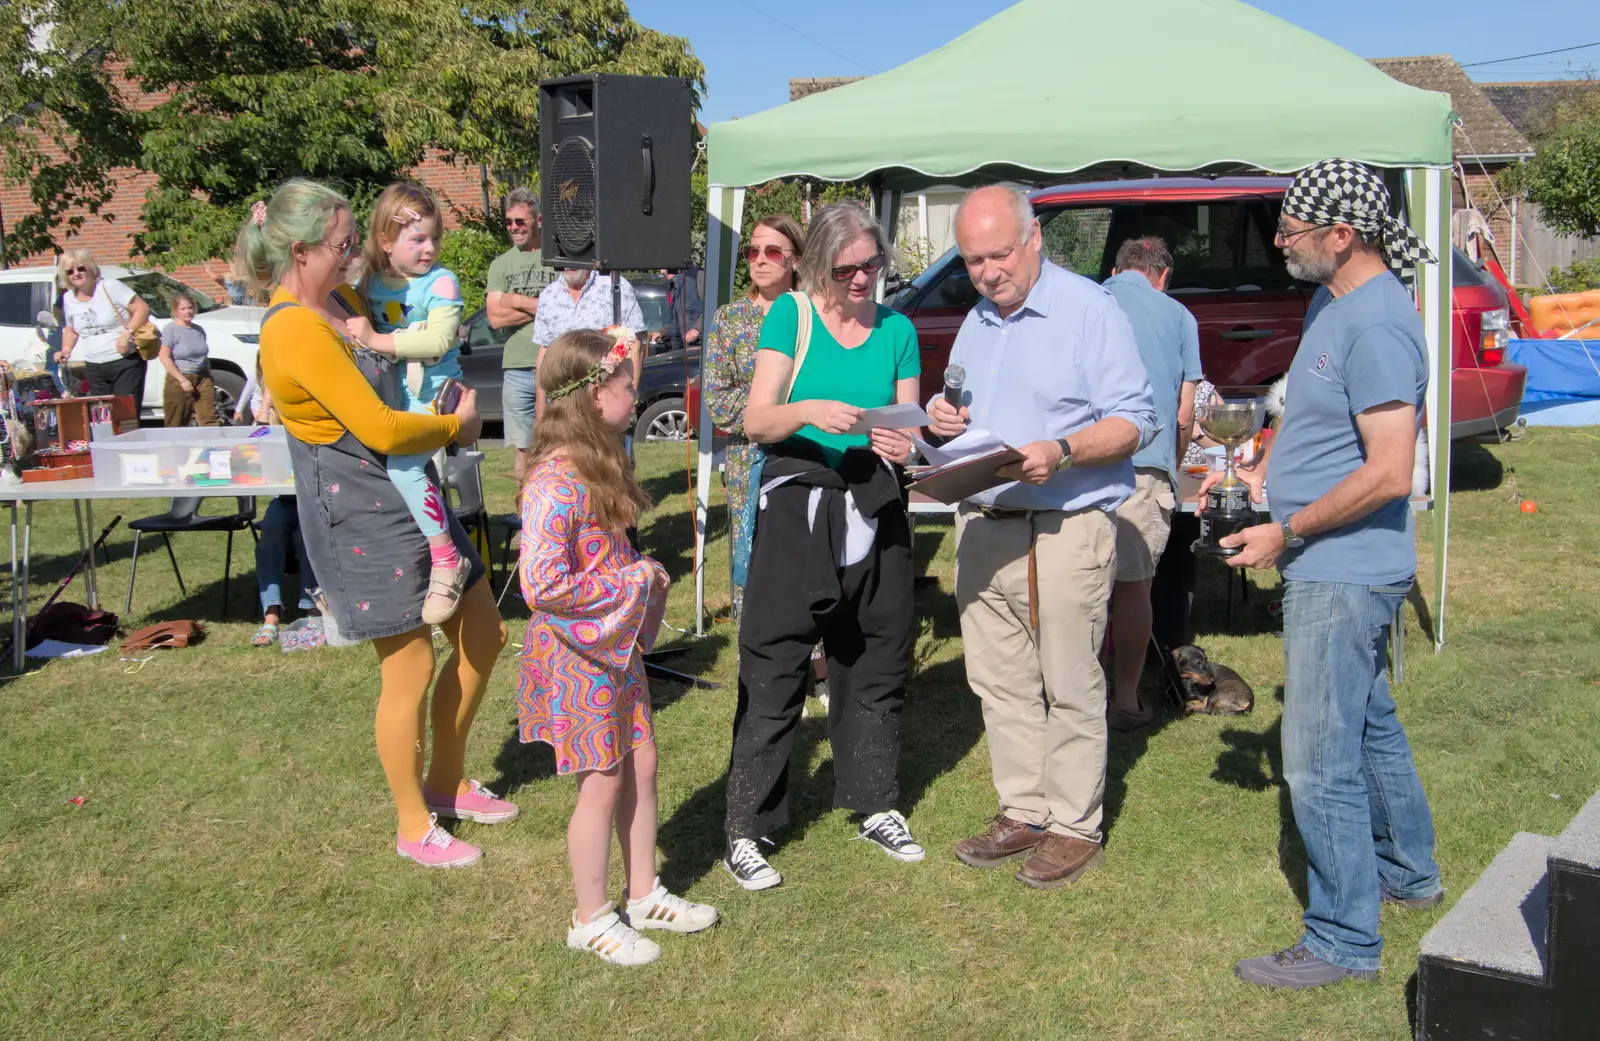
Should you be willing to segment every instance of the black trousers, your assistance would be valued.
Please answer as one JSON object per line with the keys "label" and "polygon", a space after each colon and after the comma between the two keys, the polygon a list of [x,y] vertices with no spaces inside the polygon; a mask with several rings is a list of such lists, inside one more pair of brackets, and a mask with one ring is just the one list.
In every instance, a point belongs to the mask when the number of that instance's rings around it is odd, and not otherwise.
{"label": "black trousers", "polygon": [[805,593],[804,549],[813,536],[806,517],[810,488],[790,483],[771,490],[755,534],[741,620],[739,689],[727,790],[726,834],[732,839],[764,837],[789,822],[790,757],[806,691],[811,651],[820,638],[827,658],[830,693],[828,727],[835,779],[834,806],[868,814],[895,809],[899,796],[900,727],[913,643],[912,560],[907,516],[892,506],[879,513],[875,544],[863,560],[840,571],[843,594],[837,606],[821,617],[812,614]]}
{"label": "black trousers", "polygon": [[115,361],[84,364],[91,396],[113,395],[134,397],[136,410],[142,409],[147,362],[136,354]]}
{"label": "black trousers", "polygon": [[1158,564],[1151,588],[1153,616],[1152,634],[1164,652],[1192,642],[1191,610],[1197,575],[1197,562],[1191,546],[1200,534],[1199,518],[1195,513],[1174,512],[1168,542]]}

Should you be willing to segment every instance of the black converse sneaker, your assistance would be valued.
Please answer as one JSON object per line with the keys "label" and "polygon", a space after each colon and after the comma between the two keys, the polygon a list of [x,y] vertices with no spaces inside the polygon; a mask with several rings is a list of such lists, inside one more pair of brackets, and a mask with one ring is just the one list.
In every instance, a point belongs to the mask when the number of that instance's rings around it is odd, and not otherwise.
{"label": "black converse sneaker", "polygon": [[902,862],[921,862],[925,856],[926,850],[912,838],[903,815],[892,810],[867,816],[860,824],[858,838],[871,841],[891,857]]}
{"label": "black converse sneaker", "polygon": [[774,869],[760,852],[758,842],[766,842],[769,846],[774,845],[767,839],[738,839],[731,841],[722,862],[724,867],[737,883],[747,891],[758,891],[776,886],[782,882],[782,875]]}

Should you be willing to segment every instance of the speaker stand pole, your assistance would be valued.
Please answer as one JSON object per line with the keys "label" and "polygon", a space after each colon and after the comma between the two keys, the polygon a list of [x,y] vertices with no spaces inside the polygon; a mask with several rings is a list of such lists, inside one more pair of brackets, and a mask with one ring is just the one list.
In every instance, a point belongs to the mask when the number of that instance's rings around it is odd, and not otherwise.
{"label": "speaker stand pole", "polygon": [[[616,271],[609,272],[613,318],[612,325],[621,325],[621,305],[620,274]],[[634,374],[637,379],[640,374]]]}

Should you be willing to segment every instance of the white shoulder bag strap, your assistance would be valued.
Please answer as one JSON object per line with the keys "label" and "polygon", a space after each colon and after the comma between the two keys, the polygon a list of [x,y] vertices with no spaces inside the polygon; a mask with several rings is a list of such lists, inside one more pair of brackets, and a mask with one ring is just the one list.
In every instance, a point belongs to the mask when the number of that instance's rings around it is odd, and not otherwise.
{"label": "white shoulder bag strap", "polygon": [[813,309],[807,293],[792,291],[786,295],[794,299],[797,307],[797,330],[793,365],[786,389],[778,405],[788,404],[795,384],[799,375],[811,341],[813,316]]}

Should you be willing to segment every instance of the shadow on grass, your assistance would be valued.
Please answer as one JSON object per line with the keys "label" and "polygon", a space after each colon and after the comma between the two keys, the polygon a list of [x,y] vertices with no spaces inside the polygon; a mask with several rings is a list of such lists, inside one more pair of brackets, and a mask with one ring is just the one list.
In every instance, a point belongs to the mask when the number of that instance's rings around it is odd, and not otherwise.
{"label": "shadow on grass", "polygon": [[1265,589],[1252,585],[1247,575],[1242,592],[1240,586],[1240,572],[1217,559],[1201,556],[1197,563],[1196,588],[1190,622],[1197,640],[1206,635],[1249,635],[1276,634],[1281,631],[1281,621],[1269,608],[1283,596],[1281,579]]}
{"label": "shadow on grass", "polygon": [[1451,448],[1450,487],[1451,491],[1483,491],[1496,489],[1501,486],[1507,471],[1503,464],[1485,445],[1470,441],[1454,441]]}
{"label": "shadow on grass", "polygon": [[[926,667],[914,663],[901,720],[901,746],[899,764],[900,810],[911,811],[921,800],[931,785],[965,758],[983,731],[979,702],[967,692],[964,661],[957,659]],[[664,857],[661,878],[671,888],[691,886],[712,869],[724,850],[727,772],[695,793],[660,825],[658,841]],[[774,836],[780,846],[801,840],[811,826],[833,810],[835,779],[831,757],[820,761],[809,771],[802,765],[813,761],[817,746],[828,740],[827,720],[814,715],[798,722],[788,769],[790,821]],[[931,591],[918,596],[948,599],[945,614],[953,609],[953,596]]]}
{"label": "shadow on grass", "polygon": [[[1306,853],[1295,823],[1289,788],[1283,777],[1280,717],[1263,733],[1232,728],[1224,729],[1220,736],[1225,748],[1218,756],[1212,778],[1248,791],[1264,791],[1275,786],[1278,792],[1279,832],[1278,853],[1280,870],[1303,909],[1308,905]],[[1285,689],[1279,684],[1272,694],[1281,704]]]}
{"label": "shadow on grass", "polygon": [[1414,1038],[1418,1036],[1419,1024],[1419,974],[1414,970],[1408,977],[1405,987],[1405,1002],[1410,1032],[1409,1036]]}
{"label": "shadow on grass", "polygon": [[1429,607],[1422,593],[1420,584],[1414,584],[1406,598],[1416,611],[1419,625],[1431,645],[1435,640],[1434,624]]}

